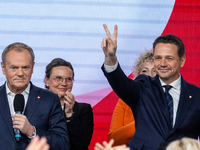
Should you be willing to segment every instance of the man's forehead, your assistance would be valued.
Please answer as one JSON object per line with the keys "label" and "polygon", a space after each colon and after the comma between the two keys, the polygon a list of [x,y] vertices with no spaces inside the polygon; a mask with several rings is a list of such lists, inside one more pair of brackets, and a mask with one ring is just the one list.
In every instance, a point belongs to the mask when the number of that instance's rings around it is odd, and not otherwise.
{"label": "man's forehead", "polygon": [[[26,55],[26,57],[30,56],[31,58],[31,56],[30,52],[26,49],[22,48],[15,48],[9,51],[8,52],[6,55],[6,57],[11,55],[11,57],[13,57],[17,55]],[[14,52],[15,55],[13,55]]]}
{"label": "man's forehead", "polygon": [[162,43],[158,43],[155,48],[154,51],[153,55],[155,56],[158,55],[178,55],[178,49],[176,45],[174,44],[168,44]]}
{"label": "man's forehead", "polygon": [[30,52],[26,49],[21,47],[16,47],[14,48],[9,50],[8,53],[13,52],[20,52],[18,53],[24,52],[28,52],[28,53]]}
{"label": "man's forehead", "polygon": [[12,50],[8,52],[6,56],[5,63],[5,64],[10,65],[19,66],[23,66],[32,65],[33,63],[31,57],[31,56],[28,51],[27,49],[27,52],[23,51],[20,51]]}

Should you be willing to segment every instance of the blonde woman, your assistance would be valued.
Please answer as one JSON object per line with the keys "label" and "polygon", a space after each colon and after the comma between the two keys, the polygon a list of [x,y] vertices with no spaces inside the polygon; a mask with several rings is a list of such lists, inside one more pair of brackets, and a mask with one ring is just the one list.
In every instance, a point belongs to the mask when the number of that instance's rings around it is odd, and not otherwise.
{"label": "blonde woman", "polygon": [[179,140],[177,140],[175,141],[170,144],[169,145],[166,150],[200,150],[200,144],[197,140],[190,138],[183,138]]}

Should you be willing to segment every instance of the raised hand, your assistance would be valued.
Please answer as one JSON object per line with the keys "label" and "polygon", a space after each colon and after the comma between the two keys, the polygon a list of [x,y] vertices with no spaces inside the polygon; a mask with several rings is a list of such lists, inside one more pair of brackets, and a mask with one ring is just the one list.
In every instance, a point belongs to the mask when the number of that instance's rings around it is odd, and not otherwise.
{"label": "raised hand", "polygon": [[95,150],[129,150],[131,149],[125,146],[127,145],[123,145],[112,147],[112,146],[114,142],[114,141],[115,140],[111,139],[108,144],[105,140],[102,144],[102,146],[100,143],[96,143],[94,149]]}
{"label": "raised hand", "polygon": [[109,31],[107,26],[105,25],[107,24],[103,24],[103,26],[105,30],[107,37],[108,38],[103,38],[103,41],[101,43],[101,48],[103,49],[105,56],[105,65],[111,66],[115,65],[116,61],[117,63],[117,58],[115,54],[116,54],[117,46],[117,25],[115,25],[114,30],[113,36],[111,36],[110,31]]}
{"label": "raised hand", "polygon": [[112,146],[114,142],[114,141],[112,138],[108,144],[106,141],[103,141],[102,146],[100,143],[96,143],[94,149],[95,150],[113,150],[112,147]]}

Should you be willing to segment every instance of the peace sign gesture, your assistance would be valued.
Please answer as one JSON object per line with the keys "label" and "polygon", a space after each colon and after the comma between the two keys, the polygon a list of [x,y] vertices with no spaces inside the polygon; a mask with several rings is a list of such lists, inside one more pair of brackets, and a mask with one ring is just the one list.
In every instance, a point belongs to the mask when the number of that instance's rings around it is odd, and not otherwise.
{"label": "peace sign gesture", "polygon": [[105,25],[107,24],[103,24],[103,26],[105,30],[107,37],[108,38],[103,38],[103,41],[101,43],[101,48],[103,49],[105,56],[105,65],[112,66],[116,64],[117,60],[117,58],[115,54],[116,54],[117,46],[117,25],[115,25],[114,30],[113,36],[111,36],[110,31],[109,31],[107,26]]}

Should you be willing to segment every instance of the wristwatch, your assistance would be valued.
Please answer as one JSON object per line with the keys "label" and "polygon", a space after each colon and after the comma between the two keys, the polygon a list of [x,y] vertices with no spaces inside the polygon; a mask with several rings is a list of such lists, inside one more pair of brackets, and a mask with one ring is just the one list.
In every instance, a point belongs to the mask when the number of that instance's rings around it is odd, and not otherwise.
{"label": "wristwatch", "polygon": [[33,125],[34,129],[32,136],[29,137],[28,135],[28,138],[33,139],[36,135],[36,129]]}

